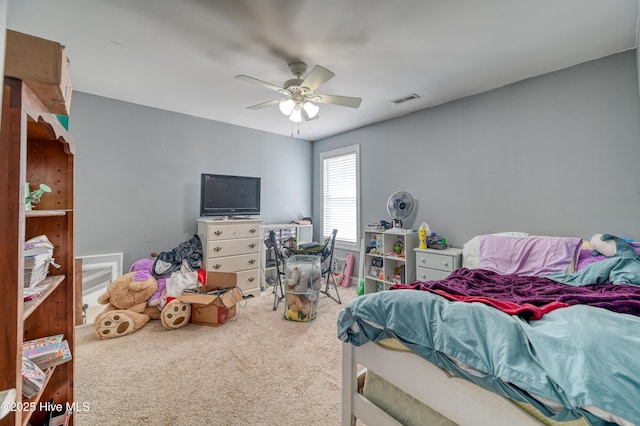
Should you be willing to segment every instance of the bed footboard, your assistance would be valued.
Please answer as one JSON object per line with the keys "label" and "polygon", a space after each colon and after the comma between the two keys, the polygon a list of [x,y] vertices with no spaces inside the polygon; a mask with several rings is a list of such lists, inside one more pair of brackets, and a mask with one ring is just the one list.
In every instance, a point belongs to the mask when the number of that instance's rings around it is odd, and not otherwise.
{"label": "bed footboard", "polygon": [[358,365],[365,367],[433,409],[460,425],[472,425],[511,426],[515,424],[525,426],[541,426],[541,423],[524,412],[509,400],[460,378],[450,378],[439,368],[413,353],[386,349],[377,344],[369,342],[361,346],[355,346],[349,343],[343,343],[342,422],[343,426],[355,425],[357,418],[367,425],[401,425],[357,391]]}

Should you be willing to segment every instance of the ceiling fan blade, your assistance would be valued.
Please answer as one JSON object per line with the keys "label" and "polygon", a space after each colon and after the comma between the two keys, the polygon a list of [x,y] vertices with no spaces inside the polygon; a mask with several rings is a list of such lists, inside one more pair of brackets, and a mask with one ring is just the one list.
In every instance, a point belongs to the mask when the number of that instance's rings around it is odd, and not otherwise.
{"label": "ceiling fan blade", "polygon": [[360,106],[362,99],[360,98],[343,96],[333,95],[316,94],[307,98],[312,101],[321,103],[338,105],[343,106],[354,108],[358,108]]}
{"label": "ceiling fan blade", "polygon": [[335,76],[333,72],[328,70],[322,66],[316,65],[304,80],[301,85],[301,87],[305,87],[311,92],[313,92],[323,84]]}
{"label": "ceiling fan blade", "polygon": [[277,100],[273,100],[261,103],[251,106],[247,107],[247,109],[257,110],[260,109],[274,105],[280,104],[279,103],[283,100],[279,99],[275,99]]}
{"label": "ceiling fan blade", "polygon": [[277,91],[284,95],[289,95],[289,92],[285,89],[267,82],[258,79],[245,75],[238,75],[234,77],[237,79],[248,82],[262,86],[269,89]]}

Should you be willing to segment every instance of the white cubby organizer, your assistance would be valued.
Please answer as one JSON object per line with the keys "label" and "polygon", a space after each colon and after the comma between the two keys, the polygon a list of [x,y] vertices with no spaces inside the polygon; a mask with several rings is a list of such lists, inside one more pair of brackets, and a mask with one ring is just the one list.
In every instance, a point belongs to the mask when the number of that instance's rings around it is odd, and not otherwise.
{"label": "white cubby organizer", "polygon": [[[365,293],[372,293],[377,291],[388,290],[391,285],[398,283],[410,283],[415,281],[415,259],[414,250],[418,244],[418,233],[411,230],[394,228],[384,231],[364,230],[365,253],[364,275]],[[375,246],[375,250],[370,249]]]}

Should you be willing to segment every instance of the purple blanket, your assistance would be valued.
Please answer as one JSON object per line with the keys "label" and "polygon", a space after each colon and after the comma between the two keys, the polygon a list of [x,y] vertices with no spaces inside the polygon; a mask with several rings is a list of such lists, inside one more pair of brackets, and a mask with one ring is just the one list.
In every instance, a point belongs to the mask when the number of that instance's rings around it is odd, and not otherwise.
{"label": "purple blanket", "polygon": [[538,276],[502,275],[483,269],[470,269],[462,268],[455,271],[448,277],[442,280],[423,282],[418,281],[411,284],[395,284],[390,289],[410,289],[430,291],[441,290],[453,295],[464,296],[477,296],[490,298],[496,300],[516,303],[521,305],[526,303],[541,307],[552,302],[562,302],[570,305],[583,304],[606,309],[615,312],[640,316],[640,286],[617,284],[602,284],[579,286],[571,286]]}

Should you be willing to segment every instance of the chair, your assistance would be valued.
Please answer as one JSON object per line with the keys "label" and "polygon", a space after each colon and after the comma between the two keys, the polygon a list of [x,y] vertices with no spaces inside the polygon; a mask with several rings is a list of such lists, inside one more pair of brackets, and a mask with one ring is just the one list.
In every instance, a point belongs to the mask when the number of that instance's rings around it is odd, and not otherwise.
{"label": "chair", "polygon": [[[273,286],[274,301],[273,306],[273,311],[277,310],[278,304],[284,297],[284,286],[283,282],[285,273],[282,269],[284,266],[284,260],[276,238],[275,232],[272,229],[269,233],[268,238],[263,241],[268,249],[273,249],[276,263],[276,280]],[[279,294],[277,293],[279,288]]]}
{"label": "chair", "polygon": [[[316,255],[321,257],[321,273],[325,283],[324,289],[320,291],[340,304],[342,304],[341,299],[338,291],[338,287],[334,277],[333,264],[335,241],[338,229],[334,229],[332,232],[322,245],[317,243],[312,244],[308,247],[302,246],[298,249],[290,248],[286,250],[293,255],[299,254],[312,255]],[[330,292],[331,283],[336,294],[335,298]]]}

